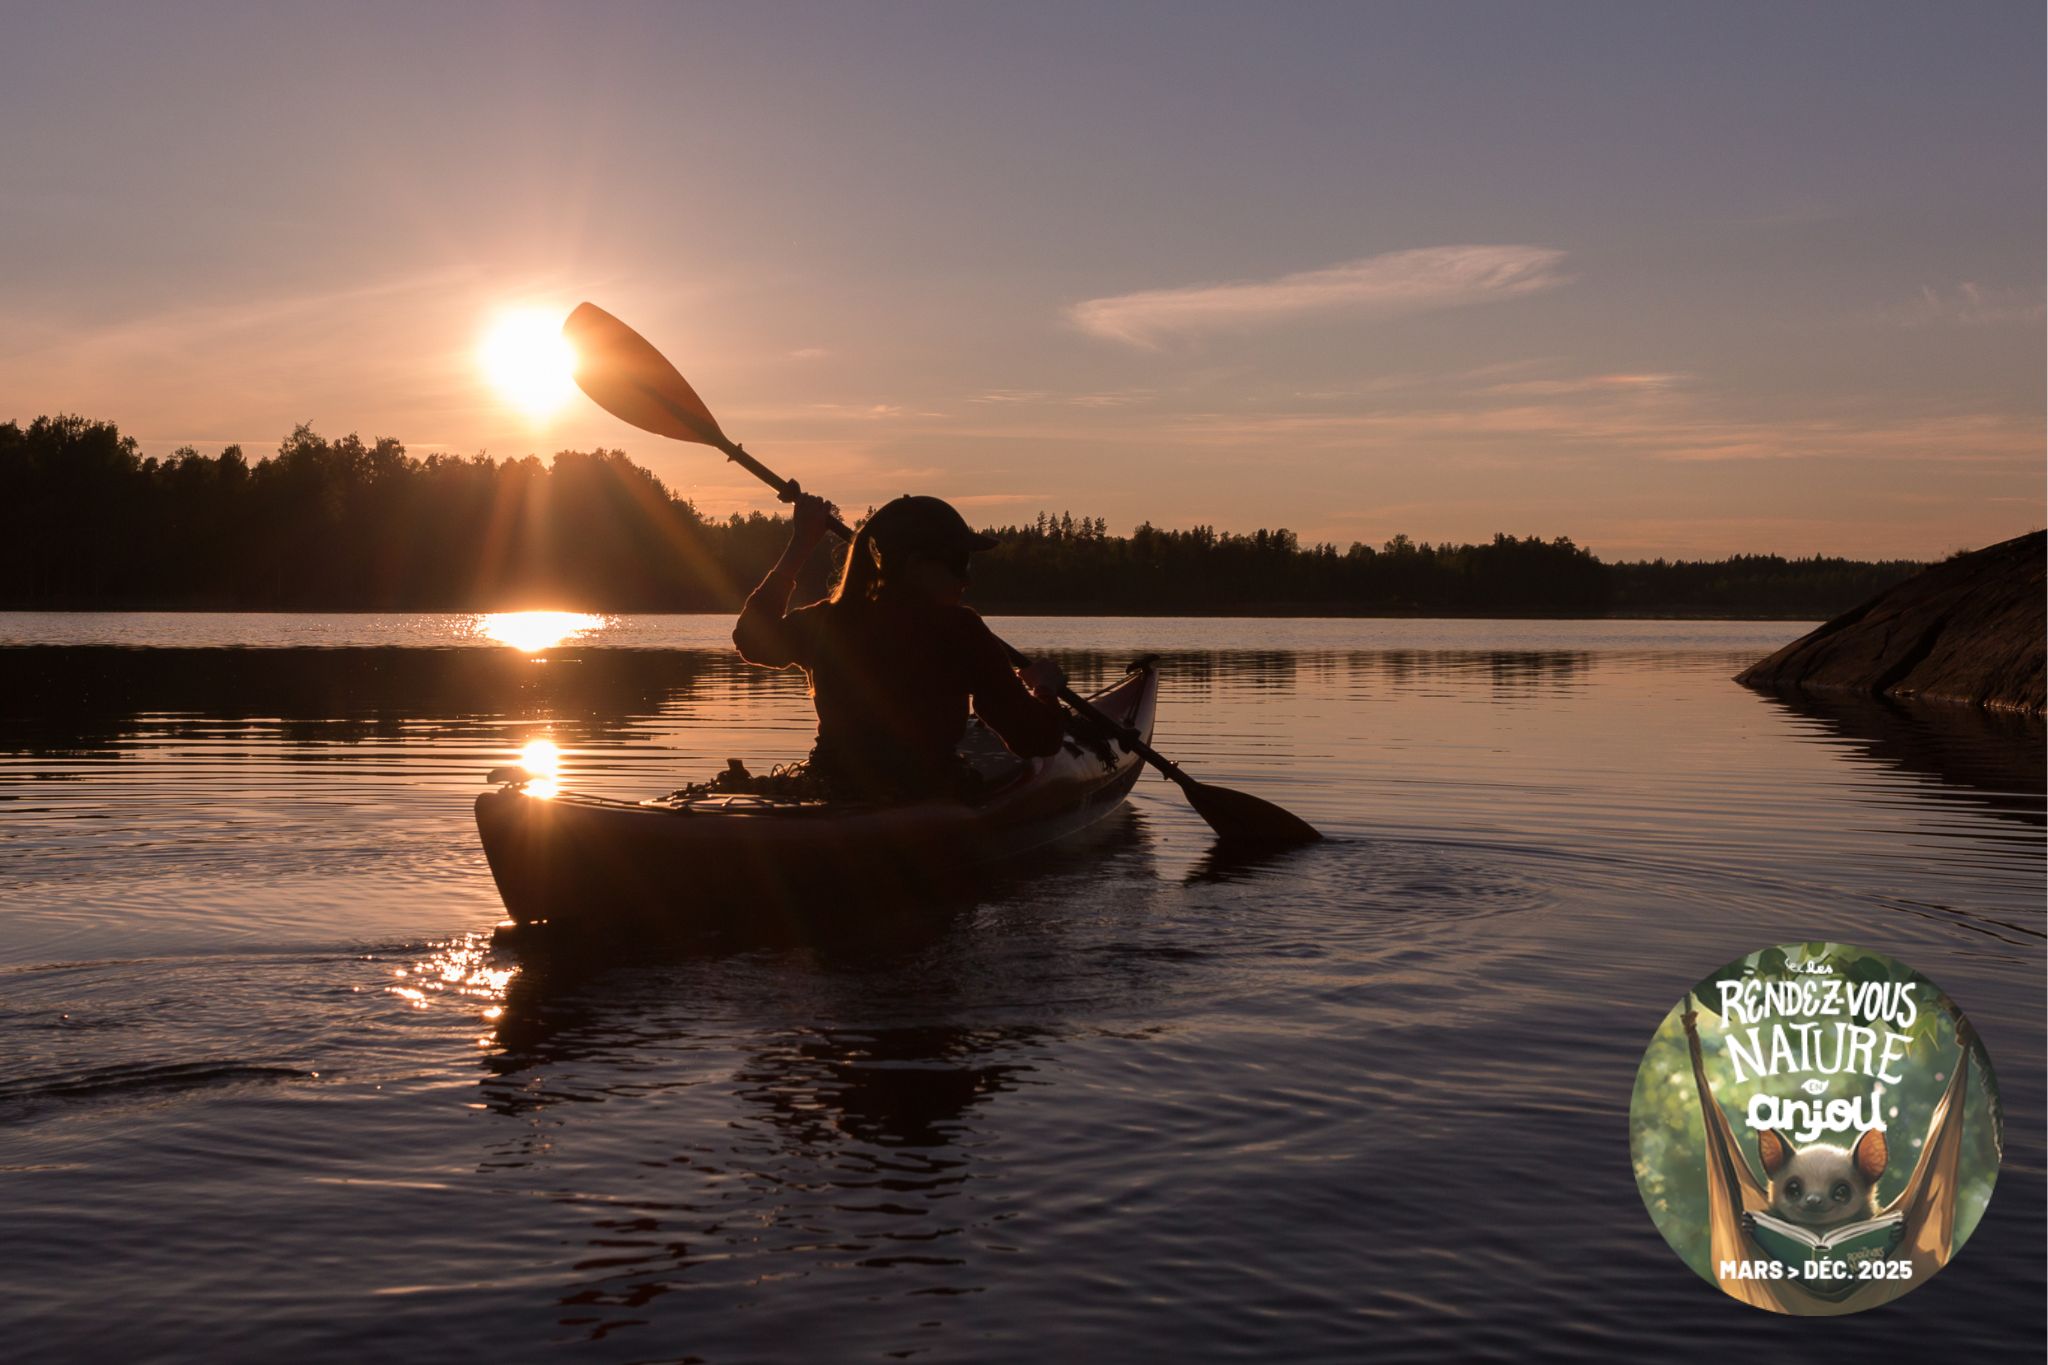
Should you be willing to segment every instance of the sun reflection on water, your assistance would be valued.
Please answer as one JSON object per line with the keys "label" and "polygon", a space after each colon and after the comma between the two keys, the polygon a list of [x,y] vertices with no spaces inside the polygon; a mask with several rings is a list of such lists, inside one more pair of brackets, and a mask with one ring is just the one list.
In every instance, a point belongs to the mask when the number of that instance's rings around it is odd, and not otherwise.
{"label": "sun reflection on water", "polygon": [[519,763],[529,772],[536,776],[524,788],[527,795],[543,799],[552,798],[557,793],[561,759],[560,747],[550,738],[540,737],[530,741],[522,748]]}
{"label": "sun reflection on water", "polygon": [[483,614],[473,626],[476,633],[526,653],[533,653],[600,630],[607,623],[602,615],[561,611],[523,611]]}
{"label": "sun reflection on water", "polygon": [[[431,945],[428,955],[394,971],[387,991],[419,1011],[441,1006],[475,1007],[484,1023],[493,1025],[503,1016],[505,996],[519,968],[496,965],[489,934],[473,933]],[[479,1045],[489,1046],[493,1041],[488,1035],[478,1038]]]}

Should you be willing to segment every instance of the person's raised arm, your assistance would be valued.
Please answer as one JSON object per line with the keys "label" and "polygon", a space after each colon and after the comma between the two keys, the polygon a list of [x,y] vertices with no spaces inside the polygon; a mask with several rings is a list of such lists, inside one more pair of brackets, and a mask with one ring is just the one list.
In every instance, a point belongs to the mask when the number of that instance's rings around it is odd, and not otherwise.
{"label": "person's raised arm", "polygon": [[801,567],[828,532],[837,512],[830,503],[819,497],[797,490],[792,482],[794,508],[790,539],[780,558],[745,602],[733,632],[733,640],[744,660],[764,667],[786,667],[799,661],[800,648],[787,625],[788,603]]}

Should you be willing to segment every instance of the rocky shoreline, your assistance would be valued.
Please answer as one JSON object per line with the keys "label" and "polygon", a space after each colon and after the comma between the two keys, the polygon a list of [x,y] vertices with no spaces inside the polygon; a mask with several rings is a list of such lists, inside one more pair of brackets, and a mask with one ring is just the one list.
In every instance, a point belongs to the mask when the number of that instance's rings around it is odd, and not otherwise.
{"label": "rocky shoreline", "polygon": [[1961,704],[2041,716],[2044,710],[2044,621],[2048,621],[2048,532],[2036,532],[1947,560],[1873,597],[1737,675],[1737,681],[1757,688],[1864,694]]}

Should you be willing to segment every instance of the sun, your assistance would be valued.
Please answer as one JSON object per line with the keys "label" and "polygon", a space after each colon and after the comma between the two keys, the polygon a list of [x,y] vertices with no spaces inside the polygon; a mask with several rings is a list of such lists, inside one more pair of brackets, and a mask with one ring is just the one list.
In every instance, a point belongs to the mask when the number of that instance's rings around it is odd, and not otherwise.
{"label": "sun", "polygon": [[534,418],[552,413],[573,395],[574,351],[560,332],[560,317],[543,310],[527,309],[501,314],[486,333],[478,351],[484,373],[503,396]]}

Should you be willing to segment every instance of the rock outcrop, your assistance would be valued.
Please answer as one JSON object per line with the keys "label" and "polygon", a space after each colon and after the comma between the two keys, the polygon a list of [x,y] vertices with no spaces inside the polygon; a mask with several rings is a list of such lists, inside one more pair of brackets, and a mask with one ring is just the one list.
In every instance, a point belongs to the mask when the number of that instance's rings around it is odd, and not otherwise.
{"label": "rock outcrop", "polygon": [[1858,693],[1966,704],[2038,715],[2044,711],[2044,623],[2048,623],[2048,533],[2037,532],[1951,559],[1899,584],[1829,622],[1737,675],[1738,682],[1761,688],[1797,688],[1821,692]]}

